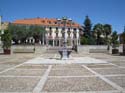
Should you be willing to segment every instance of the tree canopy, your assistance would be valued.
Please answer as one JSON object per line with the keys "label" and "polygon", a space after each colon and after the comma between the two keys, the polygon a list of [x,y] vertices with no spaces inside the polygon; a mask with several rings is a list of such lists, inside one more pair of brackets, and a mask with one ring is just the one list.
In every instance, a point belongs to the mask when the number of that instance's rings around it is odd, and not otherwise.
{"label": "tree canopy", "polygon": [[85,36],[90,36],[91,34],[91,30],[92,26],[91,21],[89,17],[90,16],[86,16],[84,23],[84,27],[83,25],[84,28]]}
{"label": "tree canopy", "polygon": [[118,44],[118,38],[117,31],[114,31],[111,36],[112,38],[111,37],[111,42],[113,46],[114,49]]}
{"label": "tree canopy", "polygon": [[11,46],[11,38],[12,40],[11,35],[9,30],[5,30],[4,32],[5,33],[1,35],[1,39],[3,43],[3,48],[5,49],[9,49]]}
{"label": "tree canopy", "polygon": [[26,39],[30,37],[33,37],[35,40],[35,42],[38,42],[39,39],[40,41],[40,39],[43,35],[41,34],[45,34],[46,31],[45,30],[43,27],[35,25],[29,26],[31,25],[26,26],[28,25],[19,25],[9,24],[8,29],[12,35],[12,39],[17,45],[19,40],[20,41],[22,42],[20,43],[25,43]]}

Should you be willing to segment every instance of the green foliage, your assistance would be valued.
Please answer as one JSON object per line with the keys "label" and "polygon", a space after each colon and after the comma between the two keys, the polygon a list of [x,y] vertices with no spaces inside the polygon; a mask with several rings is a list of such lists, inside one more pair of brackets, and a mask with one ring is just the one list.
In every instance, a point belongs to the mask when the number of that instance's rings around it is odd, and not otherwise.
{"label": "green foliage", "polygon": [[42,37],[44,33],[45,35],[46,31],[42,28],[44,27],[38,26],[30,26],[29,30],[30,28],[30,31],[31,37],[32,35],[37,43],[39,39],[40,40]]}
{"label": "green foliage", "polygon": [[117,47],[119,43],[118,42],[118,36],[116,31],[114,31],[111,36],[112,38],[111,37],[111,42],[113,46],[113,48],[116,48]]}
{"label": "green foliage", "polygon": [[19,40],[22,42],[20,43],[25,43],[26,39],[30,37],[34,37],[35,41],[38,42],[39,38],[40,40],[43,35],[41,34],[45,34],[46,30],[45,32],[45,28],[44,30],[43,27],[35,25],[36,26],[31,26],[19,25],[9,24],[8,28],[11,33],[12,37],[12,39],[17,45]]}
{"label": "green foliage", "polygon": [[21,42],[24,42],[27,37],[28,32],[26,30],[26,26],[19,26],[11,24],[8,26],[8,29],[10,32],[12,36],[13,41],[17,43],[18,43],[19,39]]}
{"label": "green foliage", "polygon": [[94,45],[95,44],[95,40],[93,36],[92,35],[92,30],[91,32],[92,26],[91,21],[89,17],[87,15],[85,19],[85,20],[83,24],[84,24],[83,29],[84,27],[84,34],[85,35],[81,36],[81,44],[90,45]]}
{"label": "green foliage", "polygon": [[124,31],[121,36],[122,36],[122,41],[124,45],[125,43],[125,31]]}
{"label": "green foliage", "polygon": [[93,29],[94,33],[95,36],[96,34],[95,38],[96,36],[96,41],[97,45],[101,44],[102,39],[101,41],[101,35],[103,35],[104,29],[102,24],[96,24]]}
{"label": "green foliage", "polygon": [[89,37],[88,40],[88,44],[91,45],[95,45],[96,43],[96,41],[94,37]]}
{"label": "green foliage", "polygon": [[104,27],[105,40],[105,44],[109,44],[110,42],[110,40],[108,36],[111,35],[112,31],[112,26],[109,24],[105,24]]}
{"label": "green foliage", "polygon": [[5,30],[4,32],[5,33],[1,35],[1,39],[3,43],[3,48],[6,49],[10,49],[11,45],[11,38],[12,40],[11,35],[9,30]]}
{"label": "green foliage", "polygon": [[[93,29],[95,37],[96,37],[96,42],[98,45],[101,44],[109,44],[109,40],[108,36],[111,35],[112,29],[112,28],[110,24],[103,24],[105,25],[98,23],[100,24],[96,24]],[[104,37],[101,37],[102,36]]]}
{"label": "green foliage", "polygon": [[87,45],[88,43],[88,39],[85,37],[81,37],[81,41],[80,39],[81,43],[81,45]]}
{"label": "green foliage", "polygon": [[123,48],[123,54],[125,54],[125,29],[124,27],[124,33],[123,31],[122,36]]}
{"label": "green foliage", "polygon": [[91,21],[87,15],[86,18],[84,22],[84,28],[85,36],[90,36],[92,24],[91,25]]}
{"label": "green foliage", "polygon": [[112,30],[112,26],[109,24],[105,24],[104,27],[104,32],[106,36],[106,37],[111,34]]}
{"label": "green foliage", "polygon": [[94,44],[96,43],[98,45],[104,44],[102,45],[107,44],[111,43],[110,42],[110,36],[112,32],[112,26],[109,24],[103,24],[99,23],[94,25],[93,30],[92,28],[92,24],[90,19],[87,15],[85,19],[85,20],[83,24],[84,24],[83,27],[84,31],[83,29],[84,35],[81,37],[86,37],[83,39],[87,39],[83,41],[87,42],[87,44],[91,44],[89,45]]}

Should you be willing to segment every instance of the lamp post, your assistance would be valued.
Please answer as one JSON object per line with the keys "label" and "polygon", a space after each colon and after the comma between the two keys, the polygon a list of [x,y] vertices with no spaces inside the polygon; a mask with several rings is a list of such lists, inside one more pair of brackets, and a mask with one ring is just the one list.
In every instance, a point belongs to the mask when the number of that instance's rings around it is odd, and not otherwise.
{"label": "lamp post", "polygon": [[58,19],[59,24],[61,21],[63,25],[62,28],[63,26],[62,32],[63,36],[62,34],[63,38],[63,46],[61,50],[59,50],[60,56],[61,54],[61,59],[64,60],[68,59],[71,52],[71,50],[67,48],[67,44],[66,33],[66,27],[67,21],[70,21],[71,23],[71,19],[69,20],[65,17],[63,17],[62,20]]}

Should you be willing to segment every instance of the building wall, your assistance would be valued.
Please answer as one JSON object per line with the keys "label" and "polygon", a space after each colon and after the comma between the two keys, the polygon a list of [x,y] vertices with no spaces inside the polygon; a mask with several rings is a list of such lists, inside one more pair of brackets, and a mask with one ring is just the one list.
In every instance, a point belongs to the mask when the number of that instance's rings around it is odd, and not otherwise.
{"label": "building wall", "polygon": [[[52,39],[55,39],[56,37],[56,27],[52,27]],[[63,29],[58,27],[58,37],[61,38],[62,38],[62,31],[61,33],[62,30]],[[47,37],[51,36],[50,35],[50,31],[49,27],[46,27],[45,29],[47,32]],[[79,30],[80,29],[76,28],[76,38],[79,39]],[[73,34],[73,30],[74,31],[72,27],[70,30],[71,31],[70,36],[72,40],[74,36]],[[68,37],[68,28],[65,29],[66,37],[67,39]]]}
{"label": "building wall", "polygon": [[[48,42],[51,41],[53,42],[53,45],[52,46],[55,46],[55,44],[54,44],[56,40],[63,40],[62,31],[63,31],[63,27],[47,27],[45,29],[47,31],[46,39],[48,39]],[[71,43],[70,46],[73,46],[73,42],[75,42],[75,45],[79,45],[80,44],[80,37],[79,37],[80,31],[79,31],[79,28],[75,28],[76,30],[74,30],[75,29],[70,27],[70,38],[68,37],[69,35],[68,35],[69,28],[66,27],[64,31],[65,32],[65,37],[67,40],[70,39],[70,42],[69,43]],[[56,30],[58,28],[57,32],[58,31],[58,38],[56,37]],[[74,32],[76,32],[76,37],[74,38]],[[62,43],[62,41],[59,41],[60,43]],[[58,46],[60,46],[59,44]],[[50,28],[52,28],[50,29]],[[50,30],[52,30],[50,31]],[[52,33],[50,34],[50,33]],[[73,41],[74,40],[74,41]]]}

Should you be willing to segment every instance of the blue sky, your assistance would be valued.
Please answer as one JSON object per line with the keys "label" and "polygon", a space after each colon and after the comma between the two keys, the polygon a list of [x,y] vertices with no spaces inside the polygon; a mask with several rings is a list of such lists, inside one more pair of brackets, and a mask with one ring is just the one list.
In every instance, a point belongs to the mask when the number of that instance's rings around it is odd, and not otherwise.
{"label": "blue sky", "polygon": [[17,19],[30,18],[40,17],[55,18],[61,18],[62,16],[66,16],[72,18],[72,19],[80,24],[83,24],[86,14],[87,15],[89,16],[91,20],[93,25],[97,23],[107,23],[112,24],[113,30],[119,31],[117,32],[120,33],[123,31],[125,24],[125,0],[0,0],[0,15],[4,16],[3,17],[3,21],[9,21],[11,22]]}

